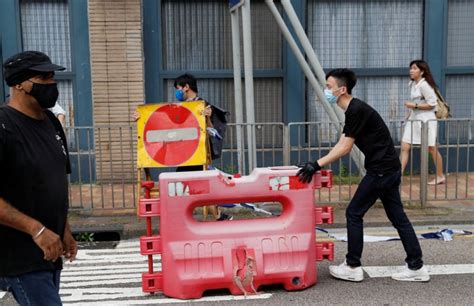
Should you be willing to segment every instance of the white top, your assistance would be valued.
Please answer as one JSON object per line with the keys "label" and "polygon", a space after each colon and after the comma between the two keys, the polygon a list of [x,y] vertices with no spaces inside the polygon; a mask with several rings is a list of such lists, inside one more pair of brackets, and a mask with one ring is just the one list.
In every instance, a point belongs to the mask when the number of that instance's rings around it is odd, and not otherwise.
{"label": "white top", "polygon": [[60,103],[56,103],[53,108],[48,109],[57,117],[59,115],[66,115],[66,111],[58,104]]}
{"label": "white top", "polygon": [[412,110],[408,119],[411,120],[421,120],[425,122],[432,119],[436,119],[435,111],[437,111],[437,98],[436,94],[434,90],[424,78],[421,78],[417,84],[414,80],[409,83],[410,91],[410,97],[412,102],[420,104],[423,103],[427,103],[430,105],[434,106],[433,108],[428,110],[412,109]]}

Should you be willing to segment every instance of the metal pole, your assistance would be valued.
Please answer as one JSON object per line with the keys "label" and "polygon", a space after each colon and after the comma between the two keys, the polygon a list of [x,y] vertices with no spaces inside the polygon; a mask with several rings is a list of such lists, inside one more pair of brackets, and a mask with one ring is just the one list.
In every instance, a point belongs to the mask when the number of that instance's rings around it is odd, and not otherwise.
{"label": "metal pole", "polygon": [[288,165],[290,164],[291,154],[291,150],[290,139],[289,134],[290,126],[285,124],[283,127],[283,165]]}
{"label": "metal pole", "polygon": [[[299,48],[275,5],[273,0],[265,0],[270,10],[273,14],[284,36],[295,55],[299,63],[309,82],[315,90],[318,98],[322,103],[323,107],[329,116],[332,122],[344,122],[344,116],[342,111],[335,104],[332,108],[327,101],[321,87],[325,86],[325,76],[323,70],[298,18],[290,2],[288,1],[282,1],[283,6],[303,47],[314,70],[318,78],[318,81],[305,59],[304,56]],[[364,154],[356,147],[352,147],[351,156],[358,168],[360,173],[364,176],[365,170],[363,166]],[[340,126],[336,125],[339,132],[341,132]]]}
{"label": "metal pole", "polygon": [[239,8],[231,12],[232,39],[233,57],[234,85],[235,107],[235,116],[237,125],[236,128],[237,152],[238,172],[243,174],[244,170],[243,166],[244,164],[244,153],[242,139],[242,131],[241,126],[243,122],[243,114],[242,91],[241,64],[240,42],[239,19]]}
{"label": "metal pole", "polygon": [[420,199],[421,207],[425,207],[427,200],[427,193],[428,171],[428,161],[429,163],[428,154],[428,122],[420,122],[421,126],[421,150],[420,155],[421,153],[420,162]]}
{"label": "metal pole", "polygon": [[[317,96],[320,101],[324,101],[322,104],[324,108],[333,122],[339,122],[339,121],[333,109],[330,107],[328,102],[327,102],[321,86],[316,79],[304,57],[297,45],[289,30],[275,5],[272,0],[265,0],[270,10],[273,14],[278,25],[279,25],[283,35],[287,41],[287,42],[294,53],[303,71],[309,82],[315,90]],[[338,125],[338,131],[340,128]]]}
{"label": "metal pole", "polygon": [[255,119],[254,94],[253,71],[252,49],[251,30],[251,21],[250,0],[245,0],[245,1],[242,7],[243,40],[244,60],[245,88],[246,116],[248,125],[247,130],[248,148],[249,174],[256,166],[256,143],[254,130]]}
{"label": "metal pole", "polygon": [[281,3],[298,38],[307,56],[308,60],[314,71],[318,80],[322,86],[325,86],[325,75],[322,67],[318,60],[313,48],[307,36],[303,27],[300,22],[296,13],[290,1],[288,0],[280,0]]}

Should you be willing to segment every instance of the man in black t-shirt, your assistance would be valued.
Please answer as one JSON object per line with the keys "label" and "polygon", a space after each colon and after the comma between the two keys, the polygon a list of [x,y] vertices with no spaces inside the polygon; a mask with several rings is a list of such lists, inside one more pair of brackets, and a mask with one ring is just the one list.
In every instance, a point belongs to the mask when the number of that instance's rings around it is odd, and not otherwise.
{"label": "man in black t-shirt", "polygon": [[60,123],[54,115],[47,109],[54,106],[58,97],[57,84],[54,79],[54,71],[65,69],[52,63],[46,54],[35,51],[27,51],[14,55],[4,62],[4,72],[5,80],[10,89],[11,98],[8,105],[0,107],[0,289],[11,291],[20,305],[61,305],[59,294],[59,279],[62,266],[62,256],[70,260],[74,260],[77,252],[77,245],[71,233],[67,219],[68,207],[68,185],[67,174],[70,170],[66,139]]}
{"label": "man in black t-shirt", "polygon": [[345,123],[341,138],[332,150],[325,156],[314,162],[306,162],[297,174],[302,182],[309,183],[312,179],[313,175],[323,167],[350,153],[354,143],[365,155],[365,166],[367,173],[361,181],[346,211],[348,246],[348,250],[345,261],[340,266],[330,266],[330,274],[339,279],[359,282],[363,280],[363,271],[361,267],[361,258],[363,247],[363,218],[365,214],[377,199],[381,199],[388,217],[393,225],[397,230],[407,254],[406,261],[407,265],[403,271],[392,275],[393,279],[404,281],[429,281],[430,277],[426,269],[423,265],[421,248],[413,228],[404,211],[400,196],[399,188],[401,175],[400,169],[401,165],[388,129],[380,115],[370,106],[364,102],[351,96],[352,90],[356,83],[356,76],[350,69],[336,69],[329,72],[326,76],[326,84],[325,95],[329,103],[335,103],[345,111]]}

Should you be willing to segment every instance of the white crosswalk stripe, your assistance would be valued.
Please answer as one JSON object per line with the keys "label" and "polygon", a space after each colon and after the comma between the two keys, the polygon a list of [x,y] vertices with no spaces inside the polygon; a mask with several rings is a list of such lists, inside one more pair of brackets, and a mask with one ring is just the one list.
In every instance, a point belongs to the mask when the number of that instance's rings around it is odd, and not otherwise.
{"label": "white crosswalk stripe", "polygon": [[[169,303],[198,302],[208,301],[213,302],[231,300],[244,300],[244,296],[221,295],[204,297],[196,300],[183,300],[167,298],[161,293],[150,294],[142,292],[141,283],[141,274],[148,271],[147,257],[140,255],[140,248],[138,240],[120,242],[116,248],[106,249],[81,249],[78,253],[77,260],[72,263],[65,263],[61,276],[61,285],[60,294],[64,305],[85,305],[89,306],[100,305],[148,305]],[[155,272],[161,270],[161,258],[153,255]],[[253,296],[248,296],[247,299],[269,299],[272,294],[260,294]]]}
{"label": "white crosswalk stripe", "polygon": [[[431,275],[444,275],[467,274],[474,274],[474,264],[452,264],[450,265],[425,265],[427,272]],[[364,271],[372,278],[385,277],[389,277],[395,273],[401,272],[405,268],[402,266],[376,266],[371,267],[363,267]]]}

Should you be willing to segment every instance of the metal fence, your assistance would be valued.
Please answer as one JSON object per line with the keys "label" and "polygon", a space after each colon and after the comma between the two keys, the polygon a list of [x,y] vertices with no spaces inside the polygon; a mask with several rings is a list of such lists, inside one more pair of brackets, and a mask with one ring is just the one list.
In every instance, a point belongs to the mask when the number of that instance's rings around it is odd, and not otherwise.
{"label": "metal fence", "polygon": [[[103,126],[97,127],[67,129],[73,172],[70,176],[70,208],[82,210],[111,209],[132,209],[136,207],[138,188],[136,164],[136,131],[134,126]],[[224,172],[249,174],[249,170],[246,164],[249,152],[245,140],[250,132],[255,132],[257,147],[257,167],[284,165],[294,165],[323,156],[337,143],[343,123],[317,122],[307,122],[286,124],[274,122],[270,123],[242,124],[229,124],[227,132],[225,145],[221,158],[214,161],[213,165]],[[425,204],[430,201],[474,200],[474,189],[468,187],[474,182],[474,145],[472,140],[474,128],[473,119],[449,119],[438,121],[438,148],[443,160],[443,172],[446,177],[446,184],[430,186],[425,183],[434,176],[434,166],[428,155],[428,146],[425,140],[421,145],[411,147],[410,158],[402,180],[401,193],[403,201]],[[347,156],[326,167],[334,171],[334,184],[332,189],[318,190],[318,203],[347,203],[353,195],[362,176],[351,157]],[[405,121],[392,121],[388,125],[396,148],[400,150],[400,142]],[[427,134],[428,123],[421,123],[423,133]],[[160,171],[171,171],[175,169],[164,169],[154,173],[155,180]]]}

